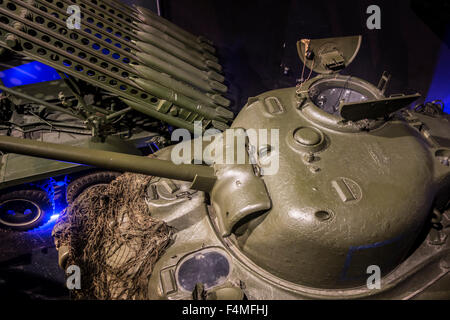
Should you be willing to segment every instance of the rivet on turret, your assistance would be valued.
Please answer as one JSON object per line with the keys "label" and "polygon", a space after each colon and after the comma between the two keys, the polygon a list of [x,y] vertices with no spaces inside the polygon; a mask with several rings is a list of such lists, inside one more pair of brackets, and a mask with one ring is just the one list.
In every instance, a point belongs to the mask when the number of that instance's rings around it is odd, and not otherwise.
{"label": "rivet on turret", "polygon": [[315,159],[315,157],[313,153],[309,153],[305,155],[304,156],[304,161],[308,163],[312,163]]}

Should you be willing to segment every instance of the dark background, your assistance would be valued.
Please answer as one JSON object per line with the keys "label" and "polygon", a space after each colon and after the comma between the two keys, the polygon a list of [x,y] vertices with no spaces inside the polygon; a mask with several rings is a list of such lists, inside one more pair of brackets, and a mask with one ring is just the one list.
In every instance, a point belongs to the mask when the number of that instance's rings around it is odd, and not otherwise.
{"label": "dark background", "polygon": [[[450,20],[450,1],[446,0],[435,1],[413,0],[364,0],[338,1],[316,0],[312,1],[292,0],[160,0],[160,7],[162,15],[178,25],[196,35],[203,35],[214,41],[230,87],[230,96],[235,102],[233,110],[238,111],[246,102],[247,98],[273,89],[294,86],[301,75],[302,65],[297,55],[296,42],[300,39],[344,36],[362,34],[363,41],[359,55],[349,67],[341,73],[350,74],[364,79],[376,85],[383,71],[388,71],[393,75],[387,94],[420,92],[427,99],[442,99],[450,106],[450,40],[450,33],[446,33],[446,28]],[[381,30],[370,30],[365,26],[369,16],[366,12],[368,5],[377,4],[381,9]],[[123,0],[124,2],[133,3],[155,9],[155,0]],[[288,74],[284,75],[284,66],[289,68]]]}

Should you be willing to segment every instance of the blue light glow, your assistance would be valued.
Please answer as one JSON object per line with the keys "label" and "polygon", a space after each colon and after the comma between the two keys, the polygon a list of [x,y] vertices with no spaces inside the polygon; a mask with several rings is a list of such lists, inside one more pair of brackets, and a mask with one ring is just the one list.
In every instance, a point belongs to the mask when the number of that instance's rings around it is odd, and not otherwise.
{"label": "blue light glow", "polygon": [[27,233],[34,234],[43,234],[41,233],[51,232],[58,219],[60,214],[59,213],[57,214],[53,214],[46,223],[41,226],[40,226],[37,228],[27,231]]}
{"label": "blue light glow", "polygon": [[4,70],[0,72],[0,79],[2,80],[5,87],[12,87],[26,85],[48,81],[58,80],[61,79],[59,75],[56,70],[48,66],[37,61],[34,61],[29,63],[9,69]]}
{"label": "blue light glow", "polygon": [[426,101],[441,100],[444,102],[445,106],[444,110],[446,113],[450,113],[450,47],[446,44],[450,42],[450,25],[447,30],[446,41],[441,45],[441,49],[438,62],[436,65],[435,71],[432,82],[428,91]]}
{"label": "blue light glow", "polygon": [[158,146],[157,147],[156,143],[152,143],[153,146],[158,150],[160,150]]}
{"label": "blue light glow", "polygon": [[[52,214],[47,222],[43,225],[37,228],[28,231],[26,232],[32,233],[36,233],[45,232],[52,229],[59,217],[61,212],[68,206],[65,200],[65,191],[69,182],[69,176],[65,176],[56,178],[56,179],[52,177],[46,180],[47,181],[43,184],[37,186],[46,192],[49,199],[52,205]],[[58,196],[55,195],[58,194]]]}

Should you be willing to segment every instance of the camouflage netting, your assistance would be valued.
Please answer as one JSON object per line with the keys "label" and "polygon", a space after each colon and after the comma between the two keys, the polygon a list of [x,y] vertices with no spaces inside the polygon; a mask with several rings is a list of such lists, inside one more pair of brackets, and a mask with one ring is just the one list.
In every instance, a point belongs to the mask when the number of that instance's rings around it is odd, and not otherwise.
{"label": "camouflage netting", "polygon": [[73,299],[144,299],[148,298],[147,284],[155,263],[170,242],[171,236],[171,228],[163,222],[151,217],[148,207],[145,202],[145,190],[152,177],[127,173],[122,175],[110,184],[94,186],[83,192],[63,213],[54,229],[54,236],[57,247],[69,246],[69,258],[67,266],[76,264],[81,270],[81,290],[73,290]]}

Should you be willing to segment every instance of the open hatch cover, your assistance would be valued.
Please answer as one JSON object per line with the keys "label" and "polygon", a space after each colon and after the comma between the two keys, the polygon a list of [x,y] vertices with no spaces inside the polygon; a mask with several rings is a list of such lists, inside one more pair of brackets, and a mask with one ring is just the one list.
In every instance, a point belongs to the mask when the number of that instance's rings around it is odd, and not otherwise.
{"label": "open hatch cover", "polygon": [[340,116],[346,120],[353,121],[357,121],[365,119],[376,119],[383,118],[401,109],[406,107],[416,100],[422,95],[418,93],[412,95],[391,97],[383,99],[349,103],[341,103],[339,108],[340,112]]}
{"label": "open hatch cover", "polygon": [[321,74],[329,74],[338,72],[348,66],[355,58],[360,48],[362,37],[360,36],[351,36],[347,37],[343,37],[319,39],[303,39],[297,42],[297,49],[301,60],[309,69]]}

